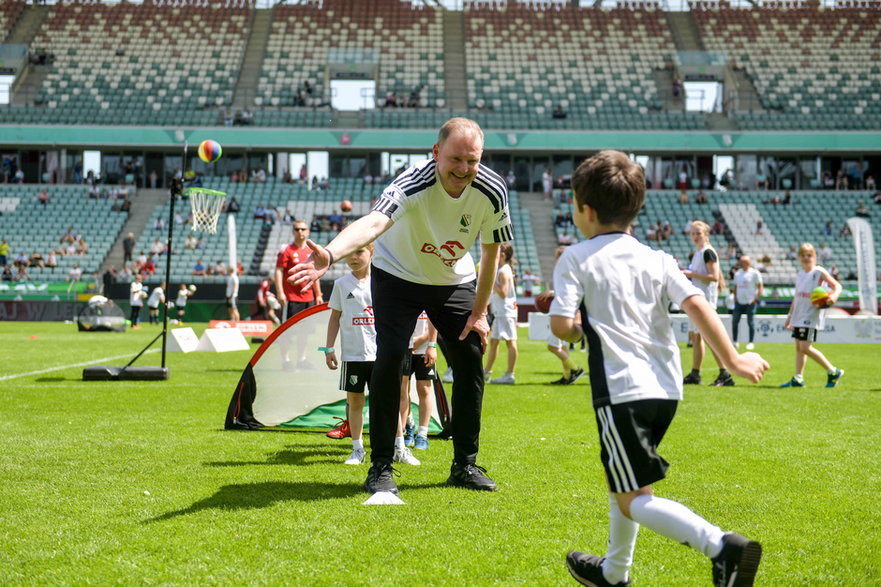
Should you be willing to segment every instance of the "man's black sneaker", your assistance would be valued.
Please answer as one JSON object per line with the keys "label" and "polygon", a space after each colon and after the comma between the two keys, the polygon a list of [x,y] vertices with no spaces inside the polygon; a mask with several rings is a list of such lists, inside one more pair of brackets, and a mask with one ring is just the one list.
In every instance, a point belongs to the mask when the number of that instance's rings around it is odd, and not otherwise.
{"label": "man's black sneaker", "polygon": [[576,368],[578,369],[572,370],[569,378],[566,384],[574,384],[578,379],[584,375],[584,368]]}
{"label": "man's black sneaker", "polygon": [[565,385],[569,384],[569,378],[564,376],[559,379],[554,381],[549,382],[550,385]]}
{"label": "man's black sneaker", "polygon": [[718,555],[712,559],[713,569],[712,569],[714,587],[752,587],[762,554],[761,544],[734,533],[724,535],[722,549]]}
{"label": "man's black sneaker", "polygon": [[495,482],[485,475],[487,469],[470,463],[463,466],[453,462],[451,469],[451,474],[447,480],[447,484],[472,490],[491,491],[496,491],[498,488]]}
{"label": "man's black sneaker", "polygon": [[613,584],[606,580],[603,574],[601,566],[604,558],[595,555],[574,551],[570,551],[567,555],[566,560],[567,566],[570,573],[579,583],[592,587],[627,587],[631,585],[630,581],[624,581]]}
{"label": "man's black sneaker", "polygon": [[735,383],[730,373],[726,371],[723,375],[722,372],[711,385],[716,387],[729,386],[734,386]]}
{"label": "man's black sneaker", "polygon": [[699,372],[693,371],[686,376],[685,376],[683,380],[683,384],[701,384],[701,378]]}
{"label": "man's black sneaker", "polygon": [[390,492],[398,496],[399,492],[393,477],[395,471],[390,463],[373,463],[370,468],[366,479],[364,483],[364,488],[367,493],[374,494],[380,492]]}

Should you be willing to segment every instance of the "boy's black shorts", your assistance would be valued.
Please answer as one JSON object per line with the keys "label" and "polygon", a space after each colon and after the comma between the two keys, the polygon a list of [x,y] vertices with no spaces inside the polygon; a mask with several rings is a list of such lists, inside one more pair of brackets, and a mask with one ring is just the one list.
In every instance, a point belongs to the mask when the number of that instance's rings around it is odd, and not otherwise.
{"label": "boy's black shorts", "polygon": [[359,393],[363,394],[365,390],[365,385],[369,384],[373,369],[374,361],[342,361],[340,380],[340,390],[349,393]]}
{"label": "boy's black shorts", "polygon": [[644,400],[597,408],[595,412],[601,444],[601,457],[611,492],[616,493],[630,492],[654,483],[664,478],[669,464],[657,452],[657,448],[664,436],[676,412],[678,400]]}
{"label": "boy's black shorts", "polygon": [[402,376],[407,377],[414,376],[415,380],[420,381],[433,381],[437,379],[437,375],[435,366],[426,366],[424,362],[424,355],[408,354],[404,359],[402,366]]}
{"label": "boy's black shorts", "polygon": [[816,342],[817,336],[817,329],[813,328],[805,327],[794,327],[792,330],[792,338],[803,341],[807,341]]}

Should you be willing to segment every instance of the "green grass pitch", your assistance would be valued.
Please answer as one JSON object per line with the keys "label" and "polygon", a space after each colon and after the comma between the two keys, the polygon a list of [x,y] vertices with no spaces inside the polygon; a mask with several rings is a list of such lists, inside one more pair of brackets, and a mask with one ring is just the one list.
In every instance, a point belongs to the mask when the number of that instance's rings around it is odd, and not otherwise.
{"label": "green grass pitch", "polygon": [[[406,507],[366,507],[361,487],[368,467],[343,466],[351,445],[314,432],[226,432],[222,428],[226,407],[250,352],[169,354],[169,382],[82,382],[81,367],[52,368],[138,352],[157,331],[155,326],[120,334],[77,333],[73,324],[0,323],[0,393],[5,416],[0,441],[0,563],[4,585],[61,584],[523,585],[572,585],[563,560],[571,548],[602,554],[606,545],[607,503],[587,379],[563,388],[542,384],[559,376],[559,363],[539,343],[522,340],[517,386],[487,386],[479,462],[500,485],[499,493],[475,493],[445,486],[453,447],[448,442],[433,440],[420,468],[401,465],[398,482]],[[761,541],[765,550],[758,585],[881,585],[881,384],[877,345],[822,345],[818,348],[846,372],[838,389],[824,390],[825,375],[816,364],[807,365],[807,389],[776,388],[792,376],[794,345],[758,345],[773,367],[760,385],[739,382],[734,388],[689,387],[661,452],[672,465],[667,479],[654,487],[659,495],[677,499],[726,530],[734,530]],[[699,553],[642,529],[639,536],[632,575],[634,586],[694,586],[710,584],[710,564]],[[138,364],[158,364],[159,354],[144,356]],[[703,377],[716,377],[711,358]],[[576,361],[586,366],[586,354],[575,353]]]}

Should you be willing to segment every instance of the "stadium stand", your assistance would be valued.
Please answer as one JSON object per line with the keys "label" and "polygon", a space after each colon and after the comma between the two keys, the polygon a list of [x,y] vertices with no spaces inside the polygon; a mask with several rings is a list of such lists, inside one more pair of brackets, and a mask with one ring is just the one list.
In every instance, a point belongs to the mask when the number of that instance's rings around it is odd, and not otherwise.
{"label": "stadium stand", "polygon": [[22,13],[26,3],[19,1],[5,1],[0,4],[0,31],[4,31],[3,36],[0,41],[4,41],[11,32]]}
{"label": "stadium stand", "polygon": [[[671,52],[674,45],[662,11],[651,2],[637,8],[608,10],[554,6],[547,10],[537,10],[523,5],[508,5],[504,10],[481,7],[486,3],[474,2],[466,13],[466,58],[469,106],[477,111],[472,114],[486,128],[570,129],[581,128],[605,128],[631,130],[654,128],[689,130],[705,127],[699,114],[664,113],[652,72],[672,68]],[[553,113],[558,106],[566,113],[565,118],[554,118]]]}
{"label": "stadium stand", "polygon": [[[320,4],[310,3],[280,5],[275,8],[273,22],[257,90],[255,106],[318,106],[330,102],[330,91],[324,84],[329,63],[347,63],[356,53],[361,61],[375,64],[377,85],[376,96],[377,105],[382,106],[388,93],[408,98],[420,86],[425,87],[419,94],[420,106],[435,105],[444,95],[442,10],[405,4],[397,0],[379,0],[357,4],[340,0],[327,0]],[[260,119],[259,123],[286,124],[283,110],[281,119]],[[365,122],[369,127],[382,122],[368,116]],[[302,116],[306,109],[293,111]],[[317,113],[318,118],[326,118],[326,114]],[[316,120],[317,125],[325,125],[322,120]]]}
{"label": "stadium stand", "polygon": [[769,8],[733,9],[719,3],[692,2],[692,12],[708,49],[727,52],[735,67],[744,69],[759,92],[762,106],[767,112],[739,114],[738,123],[742,129],[765,130],[791,128],[811,130],[824,129],[844,129],[861,130],[881,127],[881,4],[876,3],[857,8],[840,6],[833,10],[807,5],[782,9]]}
{"label": "stadium stand", "polygon": [[6,122],[11,115],[18,122],[65,124],[214,124],[218,122],[220,108],[230,107],[249,29],[250,11],[242,7],[225,7],[220,4],[179,7],[122,3],[112,5],[80,2],[54,4],[31,45],[55,54],[55,61],[33,106],[25,109],[11,109],[2,116]]}
{"label": "stadium stand", "polygon": [[[27,273],[30,280],[48,280],[65,281],[73,264],[77,263],[84,275],[95,273],[118,236],[125,222],[126,214],[112,210],[113,202],[106,199],[88,199],[85,185],[39,186],[24,184],[1,184],[0,189],[0,234],[9,244],[13,255],[25,252],[28,257],[38,252],[45,263],[51,250],[67,248],[60,242],[60,237],[71,228],[73,236],[80,233],[89,250],[84,254],[56,254],[57,264],[56,268],[33,266],[28,267]],[[44,187],[49,196],[48,204],[41,204],[36,197]]]}

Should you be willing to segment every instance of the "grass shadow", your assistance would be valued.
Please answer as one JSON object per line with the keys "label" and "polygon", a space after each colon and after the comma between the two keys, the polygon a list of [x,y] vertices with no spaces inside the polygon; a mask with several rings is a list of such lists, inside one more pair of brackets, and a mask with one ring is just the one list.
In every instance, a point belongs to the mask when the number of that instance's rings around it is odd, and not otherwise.
{"label": "grass shadow", "polygon": [[81,378],[54,377],[41,377],[36,379],[33,381],[40,383],[54,383],[66,381],[80,381]]}
{"label": "grass shadow", "polygon": [[360,486],[352,483],[338,484],[310,482],[261,482],[263,483],[224,485],[214,495],[198,501],[186,508],[169,512],[143,521],[142,524],[149,524],[213,509],[224,510],[255,509],[269,507],[279,502],[292,501],[315,501],[333,499],[348,499],[364,491]]}
{"label": "grass shadow", "polygon": [[[230,467],[264,465],[289,465],[298,466],[322,464],[332,464],[341,462],[351,452],[351,446],[341,446],[339,451],[325,447],[317,448],[312,446],[304,450],[293,447],[274,453],[266,461],[229,461],[209,462],[204,464],[215,467]],[[338,452],[340,456],[329,455],[328,452]]]}

